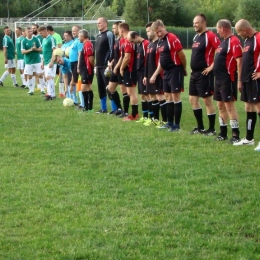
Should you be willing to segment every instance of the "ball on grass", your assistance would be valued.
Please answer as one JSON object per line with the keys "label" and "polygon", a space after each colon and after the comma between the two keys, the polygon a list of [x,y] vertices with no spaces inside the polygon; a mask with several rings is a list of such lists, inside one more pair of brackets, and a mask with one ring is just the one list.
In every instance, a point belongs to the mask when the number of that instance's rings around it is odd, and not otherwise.
{"label": "ball on grass", "polygon": [[66,107],[70,107],[74,105],[74,101],[70,98],[65,98],[63,101],[63,106]]}

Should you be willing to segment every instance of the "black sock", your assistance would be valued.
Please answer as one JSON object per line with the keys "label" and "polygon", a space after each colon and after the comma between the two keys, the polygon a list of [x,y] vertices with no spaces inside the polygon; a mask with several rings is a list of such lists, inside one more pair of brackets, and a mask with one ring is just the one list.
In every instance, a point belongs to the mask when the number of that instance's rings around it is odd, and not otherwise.
{"label": "black sock", "polygon": [[204,129],[203,118],[202,108],[198,108],[200,109],[193,109],[194,115],[196,119],[197,123],[198,130],[199,129],[203,130]]}
{"label": "black sock", "polygon": [[239,133],[240,135],[239,128],[239,124],[237,120],[235,119],[230,119],[230,124],[232,131],[232,136],[238,138],[239,138]]}
{"label": "black sock", "polygon": [[172,102],[168,102],[167,105],[167,121],[170,126],[172,126],[174,121],[174,103]]}
{"label": "black sock", "polygon": [[215,124],[216,114],[210,114],[209,116],[208,114],[209,126],[209,130],[215,131]]}
{"label": "black sock", "polygon": [[93,101],[94,95],[92,90],[91,90],[89,91],[88,92],[88,98],[89,96],[88,103],[88,109],[91,110],[93,109]]}
{"label": "black sock", "polygon": [[121,101],[120,102],[120,97],[117,91],[113,92],[115,93],[111,93],[113,99],[117,107],[117,108],[122,110]]}
{"label": "black sock", "polygon": [[256,117],[256,112],[247,112],[247,117],[246,122],[247,132],[246,139],[250,141],[253,139],[254,139],[254,132],[257,116]]}
{"label": "black sock", "polygon": [[166,100],[163,100],[159,102],[160,104],[161,113],[162,119],[163,122],[167,122],[167,105]]}
{"label": "black sock", "polygon": [[177,103],[174,103],[175,120],[175,124],[178,125],[180,125],[180,123],[182,112],[182,101],[181,101]]}
{"label": "black sock", "polygon": [[152,107],[154,120],[159,120],[159,115],[160,105],[158,100],[154,100],[152,103]]}
{"label": "black sock", "polygon": [[89,95],[88,91],[86,91],[82,92],[82,93],[84,100],[85,109],[88,110]]}
{"label": "black sock", "polygon": [[138,113],[138,105],[131,105],[132,107],[132,116],[135,117]]}
{"label": "black sock", "polygon": [[222,137],[226,137],[227,135],[227,125],[224,125],[224,124],[220,126],[220,136]]}
{"label": "black sock", "polygon": [[153,101],[151,100],[146,103],[148,103],[148,107],[149,117],[151,119],[154,117],[152,105],[153,105]]}
{"label": "black sock", "polygon": [[146,100],[142,100],[141,105],[142,103],[142,109],[143,117],[149,118],[148,117],[148,102]]}
{"label": "black sock", "polygon": [[124,93],[123,96],[123,100],[124,112],[127,113],[128,113],[130,101],[130,98],[128,94],[126,93]]}

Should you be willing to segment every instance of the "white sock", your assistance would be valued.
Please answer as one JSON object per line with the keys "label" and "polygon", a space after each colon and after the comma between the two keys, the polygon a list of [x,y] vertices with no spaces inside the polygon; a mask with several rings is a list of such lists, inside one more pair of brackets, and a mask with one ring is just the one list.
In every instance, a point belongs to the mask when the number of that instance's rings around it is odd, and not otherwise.
{"label": "white sock", "polygon": [[45,83],[43,78],[39,78],[40,87],[41,91],[45,91],[44,90]]}
{"label": "white sock", "polygon": [[26,82],[24,74],[20,74],[22,80],[22,84],[25,86],[26,86]]}
{"label": "white sock", "polygon": [[64,87],[64,83],[59,83],[59,94],[64,95],[65,92]]}
{"label": "white sock", "polygon": [[17,84],[16,75],[14,74],[10,74],[13,84],[14,85],[16,85]]}
{"label": "white sock", "polygon": [[48,80],[48,87],[50,91],[50,95],[51,97],[55,97],[55,90],[54,81],[55,80],[52,79]]}
{"label": "white sock", "polygon": [[35,76],[33,76],[32,78],[32,82],[34,89],[35,87]]}
{"label": "white sock", "polygon": [[32,79],[28,79],[27,81],[29,89],[30,92],[34,92],[33,80]]}
{"label": "white sock", "polygon": [[1,82],[3,82],[9,74],[9,72],[7,71],[5,71],[0,79]]}

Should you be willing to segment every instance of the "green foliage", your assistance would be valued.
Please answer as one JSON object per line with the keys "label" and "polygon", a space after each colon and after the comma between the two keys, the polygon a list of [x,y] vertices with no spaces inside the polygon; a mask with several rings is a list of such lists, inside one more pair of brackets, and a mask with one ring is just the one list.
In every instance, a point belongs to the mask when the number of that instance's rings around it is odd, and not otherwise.
{"label": "green foliage", "polygon": [[115,12],[117,16],[122,16],[124,11],[125,1],[126,0],[113,0],[112,5],[111,7],[114,12]]}

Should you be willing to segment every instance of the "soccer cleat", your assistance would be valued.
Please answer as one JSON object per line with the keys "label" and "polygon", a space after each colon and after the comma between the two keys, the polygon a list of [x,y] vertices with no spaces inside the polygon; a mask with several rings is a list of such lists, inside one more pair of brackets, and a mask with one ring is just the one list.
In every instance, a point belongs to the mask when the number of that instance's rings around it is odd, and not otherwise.
{"label": "soccer cleat", "polygon": [[174,125],[169,128],[168,131],[169,132],[176,132],[180,130],[180,129],[179,125],[174,124]]}
{"label": "soccer cleat", "polygon": [[143,125],[148,124],[149,124],[153,121],[149,118],[143,123]]}
{"label": "soccer cleat", "polygon": [[55,99],[55,97],[47,96],[46,97],[44,101],[50,101]]}
{"label": "soccer cleat", "polygon": [[253,150],[260,152],[260,143],[259,141],[258,146]]}
{"label": "soccer cleat", "polygon": [[107,114],[109,112],[107,110],[103,110],[101,109],[96,112],[94,113],[99,114]]}
{"label": "soccer cleat", "polygon": [[124,112],[116,117],[121,118],[123,118],[128,116],[128,113],[124,113]]}
{"label": "soccer cleat", "polygon": [[213,140],[220,141],[224,141],[228,139],[228,136],[225,136],[225,137],[220,134]]}
{"label": "soccer cleat", "polygon": [[27,86],[25,86],[24,89],[29,89],[29,87]]}
{"label": "soccer cleat", "polygon": [[121,115],[123,112],[124,114],[123,110],[119,109],[115,111],[114,115],[117,116]]}
{"label": "soccer cleat", "polygon": [[34,92],[30,91],[28,93],[29,97],[30,96],[34,95]]}
{"label": "soccer cleat", "polygon": [[232,137],[229,141],[230,144],[232,144],[240,142],[242,140],[240,138],[236,136],[232,136]]}
{"label": "soccer cleat", "polygon": [[115,111],[110,111],[112,112],[108,112],[107,115],[113,115],[117,112]]}
{"label": "soccer cleat", "polygon": [[204,134],[205,132],[205,130],[204,129],[200,129],[196,127],[191,131],[188,133],[193,134]]}
{"label": "soccer cleat", "polygon": [[59,94],[59,98],[60,96],[62,98],[66,96],[63,94]]}
{"label": "soccer cleat", "polygon": [[203,134],[206,136],[215,136],[216,135],[216,131],[214,130],[207,129],[209,130],[204,130]]}
{"label": "soccer cleat", "polygon": [[25,88],[25,85],[22,85],[19,87],[24,88]]}
{"label": "soccer cleat", "polygon": [[234,146],[249,145],[254,145],[254,139],[250,140],[248,140],[245,138],[241,139],[239,142],[233,143]]}
{"label": "soccer cleat", "polygon": [[15,84],[14,87],[19,87],[19,85],[17,84]]}
{"label": "soccer cleat", "polygon": [[145,117],[141,117],[140,119],[135,122],[138,123],[144,123],[149,119]]}
{"label": "soccer cleat", "polygon": [[94,113],[94,109],[90,110],[88,110],[88,114],[93,114]]}
{"label": "soccer cleat", "polygon": [[41,91],[41,94],[44,95],[46,94],[45,91]]}
{"label": "soccer cleat", "polygon": [[171,127],[172,126],[169,126],[168,122],[162,124],[161,125],[156,127],[156,128],[161,129],[167,129]]}
{"label": "soccer cleat", "polygon": [[146,126],[160,126],[160,121],[156,119],[155,120],[151,119],[153,120],[150,119],[150,121],[144,123],[143,125]]}
{"label": "soccer cleat", "polygon": [[139,117],[138,114],[134,117],[133,118],[132,114],[128,116],[127,116],[122,120],[125,121],[136,121],[138,118]]}
{"label": "soccer cleat", "polygon": [[3,82],[0,81],[0,86],[3,87],[4,87]]}

